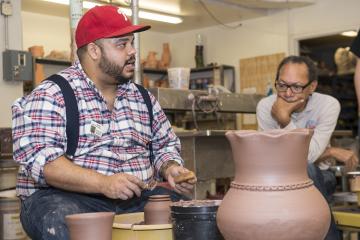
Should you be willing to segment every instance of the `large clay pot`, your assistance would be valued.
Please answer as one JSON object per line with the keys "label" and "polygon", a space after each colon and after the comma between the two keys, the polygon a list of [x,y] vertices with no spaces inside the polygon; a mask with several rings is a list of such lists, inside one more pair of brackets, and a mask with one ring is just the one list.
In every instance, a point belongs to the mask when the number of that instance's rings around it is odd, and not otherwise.
{"label": "large clay pot", "polygon": [[100,240],[98,239],[105,240],[112,240],[112,229],[113,221],[115,213],[111,212],[96,212],[94,213],[86,213],[67,215],[65,218],[69,231],[71,240]]}
{"label": "large clay pot", "polygon": [[154,196],[150,196],[148,201],[144,208],[144,220],[145,224],[166,224],[171,223],[171,217],[170,204],[172,203],[169,195],[152,195]]}
{"label": "large clay pot", "polygon": [[225,239],[230,240],[238,239],[267,240],[323,240],[330,226],[330,210],[326,201],[310,180],[307,174],[307,161],[308,149],[312,133],[309,129],[297,129],[292,131],[280,130],[275,130],[260,132],[250,130],[238,131],[230,131],[226,133],[232,149],[236,173],[230,189],[226,194],[219,208],[217,216],[217,224]]}

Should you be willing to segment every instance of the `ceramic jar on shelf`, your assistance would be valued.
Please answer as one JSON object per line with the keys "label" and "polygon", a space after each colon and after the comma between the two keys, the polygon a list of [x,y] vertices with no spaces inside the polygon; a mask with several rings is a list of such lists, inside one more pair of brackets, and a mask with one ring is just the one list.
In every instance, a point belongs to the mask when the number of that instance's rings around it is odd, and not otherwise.
{"label": "ceramic jar on shelf", "polygon": [[170,50],[169,43],[163,43],[163,48],[162,52],[161,59],[159,62],[158,67],[160,69],[167,69],[170,65],[171,59],[171,55]]}
{"label": "ceramic jar on shelf", "polygon": [[145,69],[146,68],[157,69],[158,64],[158,60],[156,58],[156,54],[158,54],[154,51],[150,51],[148,54],[146,61],[144,64]]}
{"label": "ceramic jar on shelf", "polygon": [[[34,78],[35,76],[34,82],[35,86],[39,85],[41,82],[41,81],[45,79],[45,77],[44,68],[42,64],[35,64],[35,71]],[[31,52],[32,56],[36,58],[43,58],[44,56],[44,47],[42,46],[33,46],[28,48],[29,52]]]}

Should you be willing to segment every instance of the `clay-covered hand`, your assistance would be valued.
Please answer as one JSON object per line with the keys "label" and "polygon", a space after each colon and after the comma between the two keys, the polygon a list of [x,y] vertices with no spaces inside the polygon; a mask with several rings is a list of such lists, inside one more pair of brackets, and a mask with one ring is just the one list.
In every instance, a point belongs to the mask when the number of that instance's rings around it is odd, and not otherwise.
{"label": "clay-covered hand", "polygon": [[135,176],[129,174],[123,173],[119,173],[109,176],[104,176],[100,184],[100,190],[102,194],[109,198],[126,200],[131,198],[135,195],[139,197],[141,194],[141,190],[144,183],[138,178]]}
{"label": "clay-covered hand", "polygon": [[291,114],[296,111],[303,106],[304,101],[303,99],[299,99],[289,102],[278,96],[272,107],[271,112],[272,116],[279,124],[282,128],[287,126],[289,123],[291,119]]}
{"label": "clay-covered hand", "polygon": [[330,155],[336,159],[336,160],[345,164],[345,167],[347,171],[350,171],[356,169],[356,166],[357,168],[359,162],[358,158],[353,151],[342,148],[332,147],[330,149]]}
{"label": "clay-covered hand", "polygon": [[[196,176],[193,174],[191,178],[189,178],[186,176],[188,172],[191,172],[189,170],[181,166],[176,165],[172,165],[166,169],[164,176],[167,180],[169,183],[171,187],[173,187],[176,192],[180,194],[184,194],[186,195],[191,194],[194,188],[194,185],[197,181]],[[185,174],[186,175],[182,175],[186,178],[181,178],[183,177],[179,176],[183,174]]]}

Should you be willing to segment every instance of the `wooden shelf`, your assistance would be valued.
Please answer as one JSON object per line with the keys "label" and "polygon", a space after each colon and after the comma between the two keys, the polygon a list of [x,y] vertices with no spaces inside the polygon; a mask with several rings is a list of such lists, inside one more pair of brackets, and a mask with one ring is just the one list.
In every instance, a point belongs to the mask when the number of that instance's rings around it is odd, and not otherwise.
{"label": "wooden shelf", "polygon": [[71,65],[71,62],[69,61],[53,59],[37,58],[35,58],[35,63],[42,64],[56,65],[69,66]]}
{"label": "wooden shelf", "polygon": [[343,130],[345,129],[352,130],[353,134],[356,135],[358,126],[357,125],[358,121],[357,110],[357,100],[354,88],[353,78],[353,74],[345,74],[343,75],[337,75],[327,76],[323,75],[319,76],[317,90],[318,92],[330,95],[336,98],[340,103],[341,107],[341,111],[338,119],[338,123],[336,127],[337,130]]}

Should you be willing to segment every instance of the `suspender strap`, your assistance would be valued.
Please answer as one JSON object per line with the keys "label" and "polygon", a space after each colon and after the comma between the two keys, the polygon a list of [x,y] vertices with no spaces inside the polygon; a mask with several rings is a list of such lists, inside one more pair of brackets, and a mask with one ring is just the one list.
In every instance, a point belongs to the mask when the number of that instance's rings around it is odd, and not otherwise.
{"label": "suspender strap", "polygon": [[67,80],[58,74],[53,74],[45,80],[49,80],[57,84],[60,88],[62,92],[64,98],[66,111],[66,127],[67,143],[67,147],[66,154],[71,158],[73,157],[77,148],[79,136],[79,114],[77,101],[75,96],[74,91]]}
{"label": "suspender strap", "polygon": [[[151,100],[149,94],[146,89],[142,86],[137,84],[135,84],[140,92],[144,100],[148,110],[149,114],[150,122],[150,127],[152,133],[153,117],[153,108]],[[150,153],[150,162],[152,166],[153,164],[154,158],[152,142],[151,140],[148,144]]]}
{"label": "suspender strap", "polygon": [[[74,92],[69,83],[66,79],[61,76],[57,74],[53,74],[45,80],[50,80],[59,86],[62,92],[64,98],[66,110],[66,123],[67,145],[67,149],[66,154],[70,157],[74,156],[78,144],[79,134],[79,112],[76,98]],[[135,84],[140,92],[144,100],[147,107],[149,113],[150,123],[150,127],[152,130],[153,120],[153,108],[151,100],[149,95],[146,89],[140,85]],[[151,140],[148,144],[150,153],[150,160],[152,166],[154,159],[152,144]]]}

